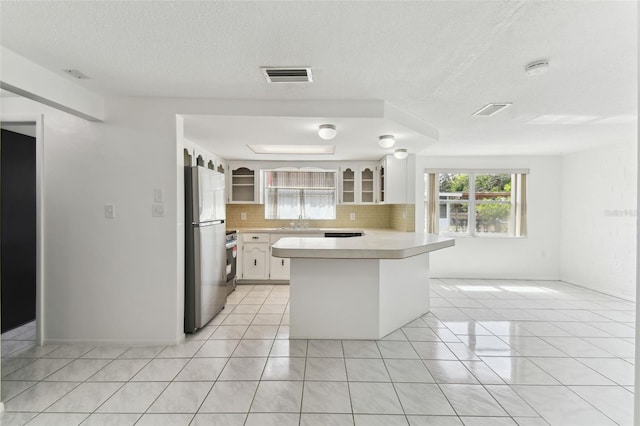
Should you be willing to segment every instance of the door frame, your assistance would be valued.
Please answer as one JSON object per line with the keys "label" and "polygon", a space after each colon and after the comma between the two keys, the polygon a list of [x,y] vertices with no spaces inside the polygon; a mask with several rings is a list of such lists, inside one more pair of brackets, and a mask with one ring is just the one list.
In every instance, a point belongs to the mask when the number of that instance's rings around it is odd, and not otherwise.
{"label": "door frame", "polygon": [[42,300],[44,292],[44,215],[43,207],[44,205],[44,115],[40,114],[33,116],[25,116],[6,114],[0,115],[0,123],[5,124],[28,124],[35,125],[36,135],[36,311],[36,337],[35,342],[37,346],[42,346],[44,341],[44,305]]}

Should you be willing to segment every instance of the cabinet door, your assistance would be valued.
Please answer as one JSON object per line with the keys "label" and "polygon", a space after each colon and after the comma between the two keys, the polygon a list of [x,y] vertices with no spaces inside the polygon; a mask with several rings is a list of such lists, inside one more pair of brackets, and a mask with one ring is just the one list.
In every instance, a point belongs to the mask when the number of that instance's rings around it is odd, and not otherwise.
{"label": "cabinet door", "polygon": [[340,175],[341,184],[340,187],[341,191],[340,196],[340,204],[353,204],[357,202],[356,198],[357,190],[356,179],[357,173],[355,167],[347,167],[341,168]]}
{"label": "cabinet door", "polygon": [[376,187],[375,182],[375,172],[374,174],[375,167],[371,166],[365,166],[360,168],[359,173],[360,183],[359,187],[360,187],[359,195],[360,203],[365,204],[372,204],[377,201],[377,198],[375,192]]}
{"label": "cabinet door", "polygon": [[290,280],[290,259],[286,258],[280,258],[271,256],[270,267],[270,280]]}
{"label": "cabinet door", "polygon": [[243,244],[243,260],[242,279],[268,279],[268,267],[267,263],[268,255],[268,244]]}
{"label": "cabinet door", "polygon": [[386,199],[386,160],[387,159],[383,158],[380,163],[378,167],[378,178],[379,186],[378,184],[379,192],[379,203],[385,203]]}
{"label": "cabinet door", "polygon": [[256,171],[245,167],[239,167],[231,170],[231,185],[230,202],[235,203],[256,203]]}
{"label": "cabinet door", "polygon": [[403,204],[407,203],[407,159],[400,160],[391,155],[386,157],[385,166],[385,175],[384,179],[385,189],[384,195],[386,204]]}
{"label": "cabinet door", "polygon": [[[290,259],[286,258],[281,258],[270,256],[270,268],[269,275],[270,279],[275,280],[289,280],[290,276]],[[285,234],[270,234],[270,251],[272,250],[272,246],[278,241],[282,238],[286,237],[297,236],[296,234],[291,235]]]}

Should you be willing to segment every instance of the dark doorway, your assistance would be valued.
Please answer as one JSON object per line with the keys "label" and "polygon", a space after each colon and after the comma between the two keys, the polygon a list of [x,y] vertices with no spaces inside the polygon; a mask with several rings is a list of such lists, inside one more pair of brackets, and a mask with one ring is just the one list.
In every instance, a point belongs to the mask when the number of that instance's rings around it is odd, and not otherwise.
{"label": "dark doorway", "polygon": [[2,129],[0,143],[0,220],[1,248],[0,252],[1,272],[1,332],[3,333],[35,319],[36,305],[36,138]]}

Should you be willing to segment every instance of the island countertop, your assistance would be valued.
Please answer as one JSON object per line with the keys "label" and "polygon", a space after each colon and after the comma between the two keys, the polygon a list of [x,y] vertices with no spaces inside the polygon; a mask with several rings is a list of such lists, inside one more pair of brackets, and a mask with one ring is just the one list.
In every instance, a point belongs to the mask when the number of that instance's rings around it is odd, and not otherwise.
{"label": "island countertop", "polygon": [[[281,234],[316,234],[321,235],[328,232],[359,232],[363,233],[366,231],[362,228],[327,228],[301,227],[297,228],[285,227],[275,227],[271,228],[255,227],[247,227],[243,228],[234,228],[234,230],[240,233],[258,233]],[[384,232],[387,230],[378,230],[378,232]]]}
{"label": "island countertop", "polygon": [[402,259],[453,246],[455,243],[454,239],[443,237],[433,234],[378,230],[365,230],[365,234],[361,237],[339,238],[311,238],[289,237],[283,238],[273,245],[272,252],[273,257],[290,258],[356,259]]}

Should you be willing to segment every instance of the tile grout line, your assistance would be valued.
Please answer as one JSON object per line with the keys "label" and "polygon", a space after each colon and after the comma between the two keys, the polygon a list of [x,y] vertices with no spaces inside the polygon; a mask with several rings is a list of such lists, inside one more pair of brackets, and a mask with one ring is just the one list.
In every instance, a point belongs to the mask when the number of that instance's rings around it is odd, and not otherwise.
{"label": "tile grout line", "polygon": [[[540,356],[534,355],[538,352],[524,352],[529,354],[525,356],[525,355],[518,354],[517,358],[525,359],[530,362],[546,374],[548,374],[555,379],[554,375],[548,372],[545,368],[540,366],[534,362],[536,358],[548,358],[569,359],[576,360],[586,367],[609,380],[611,380],[608,376],[595,370],[589,365],[585,364],[576,357],[571,356],[560,348],[557,344],[552,343],[546,340],[545,337],[556,337],[554,336],[547,336],[539,335],[535,332],[531,332],[532,336],[547,344],[555,349],[569,356]],[[493,401],[505,411],[509,418],[513,419],[515,422],[515,417],[510,414],[500,403],[491,391],[486,387],[490,385],[482,381],[470,370],[470,366],[464,362],[481,362],[484,367],[496,374],[494,370],[486,363],[484,359],[480,358],[479,361],[471,361],[460,359],[464,354],[458,354],[455,352],[451,351],[455,358],[451,361],[462,363],[464,368],[467,370],[471,377],[473,377],[478,381],[478,385],[483,387],[484,391],[489,393]],[[253,316],[249,324],[238,341],[236,345],[226,359],[225,365],[221,368],[217,378],[213,381],[208,393],[207,393],[195,414],[193,414],[191,421],[193,423],[202,405],[211,392],[213,388],[218,381],[219,376],[223,372],[234,353],[238,348],[242,341],[248,341],[254,339],[245,339],[247,332],[252,325],[271,325],[269,324],[254,324],[255,319],[259,315],[260,308]],[[570,390],[572,395],[576,395],[578,399],[584,402],[606,418],[610,418],[605,413],[594,406],[589,401],[582,397],[574,391],[574,387],[577,388],[581,386],[589,386],[593,387],[598,386],[613,388],[624,390],[630,392],[628,388],[613,381],[614,385],[565,385],[561,383],[553,386]],[[169,384],[165,387],[151,404],[147,408],[143,414],[139,415],[137,422],[139,422],[145,414],[147,414],[149,409],[166,390],[172,383],[177,383],[176,379],[192,359],[193,360],[198,352],[207,341],[216,340],[229,340],[228,338],[222,339],[209,339],[215,332],[215,328],[208,337],[202,340],[202,344],[189,356],[187,362],[182,367],[179,372],[178,371],[169,382]],[[289,301],[285,306],[285,310],[280,317],[280,322],[277,327],[274,339],[269,339],[271,342],[269,352],[266,356],[265,364],[262,369],[261,377],[259,380],[250,405],[252,405],[257,394],[257,390],[262,380],[266,366],[266,364],[271,357],[271,353],[276,341],[282,340],[281,328],[283,327],[283,322],[286,315],[286,308],[289,304]],[[461,318],[449,318],[447,314],[447,321],[472,321],[478,323],[485,321],[514,321],[507,319],[510,317],[504,317],[500,320],[496,319],[480,319],[487,317],[484,313],[471,311],[468,316],[465,312],[464,314],[464,309],[485,309],[483,308],[463,308],[463,310],[455,308],[458,312],[468,318],[465,319]],[[632,344],[629,340],[615,335],[605,330],[602,330],[594,324],[602,324],[603,328],[605,324],[621,324],[626,326],[623,321],[612,320],[610,321],[584,321],[584,323],[589,325],[609,336],[600,338],[605,339],[611,339],[611,343],[616,339],[621,342],[628,342]],[[425,340],[426,343],[430,342],[436,344],[443,344],[451,350],[448,343],[454,343],[443,340],[437,332],[440,328],[432,328],[435,326],[425,321],[426,325],[425,329],[431,330],[436,336],[438,340]],[[523,321],[529,321],[533,323],[544,323],[552,325],[559,324],[580,322],[579,320],[572,318],[569,320],[559,319],[561,320],[545,321],[539,317],[535,319],[525,320]],[[120,389],[127,383],[131,383],[131,379],[138,374],[150,363],[154,360],[159,358],[162,353],[168,348],[165,347],[155,354],[154,357],[149,359],[145,365],[140,368],[128,381],[123,384],[120,384],[120,388],[114,391],[114,395]],[[403,407],[402,401],[400,399],[395,384],[404,382],[395,382],[390,376],[388,367],[385,360],[398,359],[404,359],[402,358],[386,358],[381,355],[381,359],[385,367],[385,369],[391,380],[392,385],[401,407]],[[305,357],[305,363],[303,371],[303,378],[302,383],[303,385],[300,403],[304,402],[304,384],[307,382],[306,377],[306,368],[307,364],[306,362],[309,358],[309,353],[308,353],[310,342],[306,338],[305,343],[307,350]],[[46,378],[65,368],[72,363],[80,359],[95,359],[93,358],[82,358],[87,352],[83,356],[83,353],[76,358],[69,358],[72,360],[69,363],[52,372],[44,378],[41,379],[35,382],[36,384],[44,382]],[[512,392],[519,396],[520,400],[525,404],[531,408],[532,412],[538,414],[538,418],[545,419],[537,411],[530,406],[528,401],[518,395],[520,394],[514,390],[512,383],[503,385]],[[492,299],[488,297],[469,297],[468,300],[475,300],[486,307],[488,311],[499,313],[490,307],[491,303],[484,304],[483,301]],[[121,359],[119,357],[111,359],[99,370],[95,372],[80,383],[79,386],[83,383],[87,383],[91,378],[110,365],[117,359]],[[401,333],[405,338],[404,342],[408,342],[410,347],[416,352],[415,344],[423,341],[409,339],[406,332],[401,328]],[[486,335],[499,339],[507,345],[514,349],[514,353],[516,347],[511,345],[505,340],[503,335],[497,334],[487,328],[487,330],[490,334]],[[561,307],[546,309],[550,311],[557,311],[557,312],[570,310],[577,311],[592,311],[596,308],[588,309],[583,309],[578,306],[578,309],[572,309]],[[350,399],[352,420],[355,422],[355,414],[353,411],[353,402],[351,398],[351,394],[350,383],[352,383],[347,375],[346,381]],[[517,295],[517,298],[525,301],[537,302],[544,303],[547,299],[534,297],[532,298],[528,298]],[[613,354],[608,351],[611,356],[610,357],[606,357],[606,359],[616,359],[627,364],[634,365],[624,357]],[[576,338],[588,344],[594,345],[594,347],[600,348],[589,341],[585,340],[586,336],[576,336],[573,332],[569,332],[567,337]],[[441,383],[437,380],[435,383],[440,392],[444,395],[448,403],[453,407],[449,399],[443,391],[442,388],[445,382]],[[264,299],[260,307],[267,305],[267,300],[274,292],[275,287],[272,286],[268,294]],[[341,356],[346,369],[346,355],[345,351],[344,340],[341,340],[342,358]],[[46,354],[35,359],[30,363],[26,364],[14,371],[22,369],[39,359],[57,359],[55,358],[43,358],[48,355]],[[607,306],[603,306],[603,309],[609,309],[614,317],[613,312],[621,312],[626,310]],[[460,342],[459,335],[457,335],[445,324],[443,324],[445,329]],[[45,411],[30,413],[36,415],[30,420],[32,421],[40,415],[45,413]],[[77,387],[77,385],[59,399],[52,403],[53,404],[57,403],[60,399],[65,397]],[[298,421],[300,425],[302,422],[302,407],[300,407]],[[569,298],[561,299],[564,301],[572,301],[578,297],[569,295]],[[251,413],[250,409],[245,415],[245,423],[248,422],[248,417]],[[526,387],[535,386],[541,387],[547,385],[540,384],[535,385],[521,385]],[[422,355],[417,354],[421,363],[424,365],[425,359],[422,359]],[[437,321],[442,322],[439,318],[432,313],[430,317],[432,317]],[[620,350],[616,349],[616,353],[622,354],[624,349],[623,345]],[[233,309],[241,304],[239,302],[225,317],[233,313]],[[15,397],[21,394],[32,387],[30,387],[13,396]],[[250,289],[244,294],[243,298],[248,296],[251,291]],[[457,413],[454,407],[457,419],[462,419]],[[503,357],[484,356],[490,358],[505,358]],[[449,300],[446,296],[442,296],[442,300]],[[61,348],[57,348],[49,354],[56,352]],[[408,420],[408,415],[404,413],[405,420]],[[480,317],[476,317],[475,313],[483,315]],[[109,400],[113,395],[106,398],[105,402]],[[438,361],[438,355],[435,355],[435,361]],[[93,412],[86,417],[84,421],[93,414]],[[599,359],[603,357],[593,357],[593,359]],[[216,330],[221,324],[221,323],[216,325]],[[367,383],[377,383],[377,381],[372,382],[364,382]],[[490,416],[484,416],[480,415],[480,417],[492,417]],[[95,347],[89,350],[89,352],[95,349]],[[469,349],[471,351],[469,357],[473,352],[473,350]],[[387,340],[390,342],[394,342],[394,340]],[[502,380],[501,375],[497,376]],[[426,367],[428,372],[429,370],[425,364],[425,369]],[[513,356],[509,356],[508,358],[513,358]],[[588,303],[586,299],[584,303]],[[491,318],[490,314],[487,318]],[[265,340],[260,338],[257,340]],[[161,358],[165,360],[169,358]],[[48,382],[52,384],[56,382]],[[102,382],[94,382],[98,384]],[[523,416],[527,418],[531,416]],[[497,297],[495,300],[500,300]],[[507,299],[500,299],[501,300],[509,300]],[[240,358],[247,358],[245,357],[237,357]],[[516,299],[514,296],[512,300]],[[50,404],[47,408],[51,407]],[[555,317],[558,315],[552,315]],[[538,309],[542,311],[543,309]],[[466,345],[463,341],[462,343]]]}

